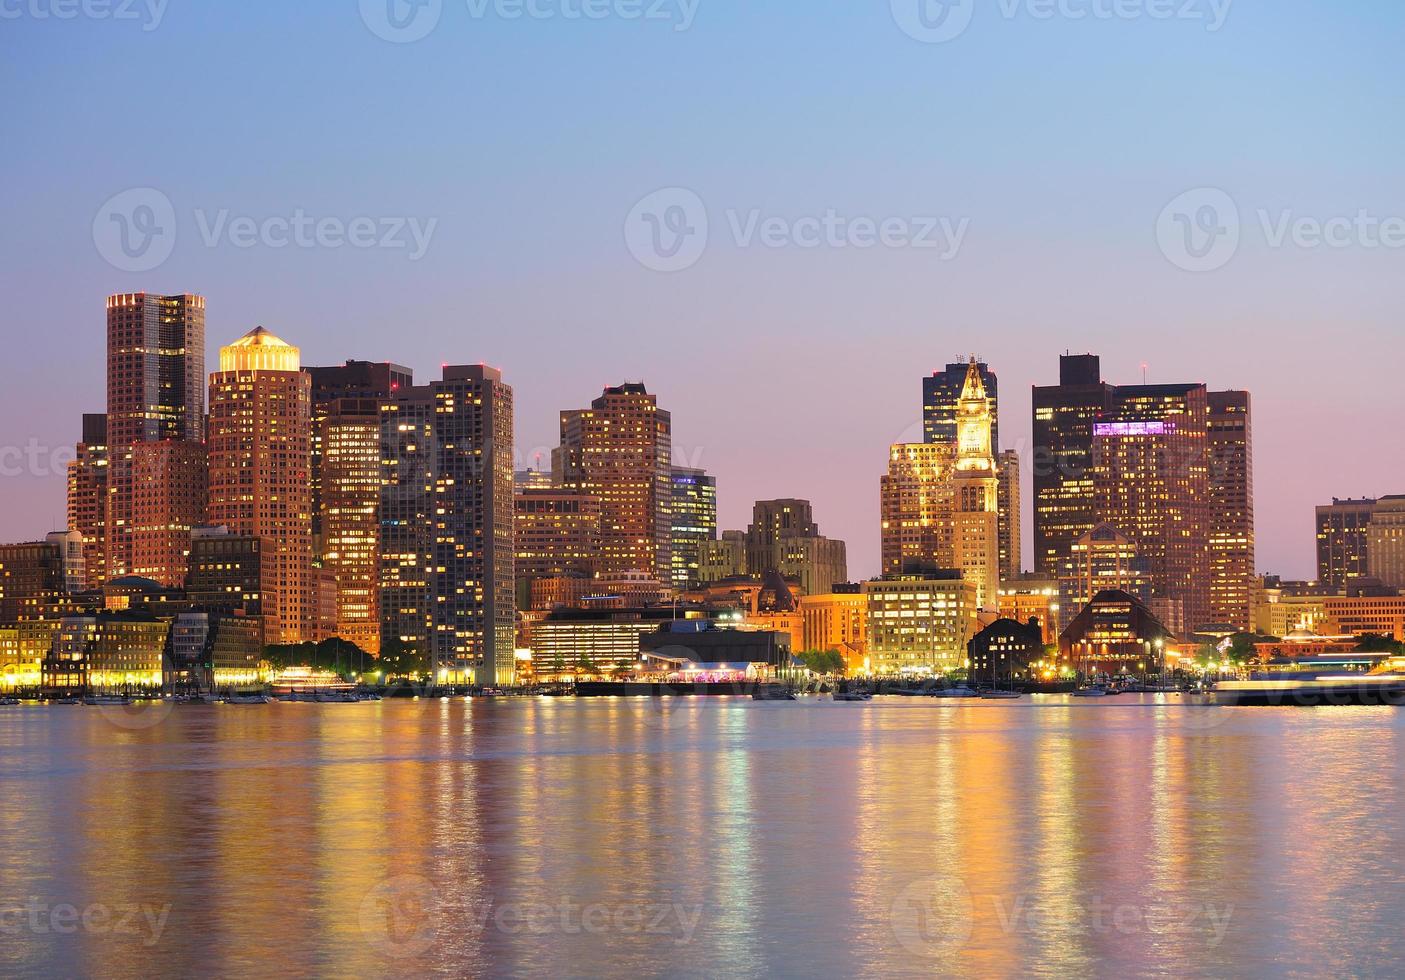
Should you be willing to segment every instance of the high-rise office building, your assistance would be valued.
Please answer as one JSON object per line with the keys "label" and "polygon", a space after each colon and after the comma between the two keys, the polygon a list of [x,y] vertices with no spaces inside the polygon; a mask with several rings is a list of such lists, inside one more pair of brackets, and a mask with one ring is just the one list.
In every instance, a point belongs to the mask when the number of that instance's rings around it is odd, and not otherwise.
{"label": "high-rise office building", "polygon": [[137,443],[176,440],[198,443],[205,440],[205,299],[197,295],[115,294],[107,299],[107,440],[109,461],[105,574],[112,579],[132,572],[132,474],[131,447]]}
{"label": "high-rise office building", "polygon": [[180,440],[135,443],[131,448],[132,488],[131,573],[171,588],[182,588],[188,575],[192,529],[206,522],[208,487],[208,464],[206,448],[203,443]]}
{"label": "high-rise office building", "polygon": [[1132,539],[1147,576],[1146,604],[1174,631],[1197,628],[1211,621],[1209,543],[1211,516],[1208,395],[1204,384],[1122,386],[1115,389],[1110,407],[1093,424],[1094,514]]}
{"label": "high-rise office building", "polygon": [[1253,487],[1251,397],[1247,391],[1208,392],[1210,475],[1210,515],[1209,538],[1210,579],[1210,619],[1217,623],[1231,624],[1245,631],[1252,629],[1254,621],[1253,605],[1257,585]]}
{"label": "high-rise office building", "polygon": [[1405,495],[1391,495],[1380,498],[1376,503],[1367,532],[1368,569],[1371,577],[1377,579],[1388,589],[1405,589]]}
{"label": "high-rise office building", "polygon": [[314,406],[313,438],[318,476],[314,480],[318,510],[314,524],[316,545],[323,573],[331,576],[336,635],[375,655],[380,650],[379,553],[382,463],[381,440],[381,399],[366,397],[346,397]]}
{"label": "high-rise office building", "polygon": [[387,401],[382,417],[383,469],[381,499],[381,582],[382,644],[394,638],[416,645],[431,659],[438,678],[475,680],[482,685],[510,683],[515,669],[513,446],[512,390],[496,370],[481,366],[447,366],[440,381],[399,391]]}
{"label": "high-rise office building", "polygon": [[1061,356],[1059,385],[1033,388],[1033,451],[1031,460],[1034,516],[1033,537],[1035,569],[1044,576],[1058,576],[1071,554],[1073,544],[1097,524],[1093,478],[1093,424],[1111,405],[1112,387],[1101,380],[1099,357],[1090,354]]}
{"label": "high-rise office building", "polygon": [[890,450],[889,471],[880,481],[881,513],[881,558],[883,575],[898,575],[911,561],[920,561],[942,568],[951,568],[954,562],[954,528],[955,490],[952,477],[956,456],[956,442],[893,445]]}
{"label": "high-rise office building", "polygon": [[1125,591],[1141,597],[1146,594],[1147,580],[1137,554],[1137,544],[1111,524],[1104,523],[1097,526],[1074,543],[1070,558],[1059,578],[1060,605],[1075,615],[1101,592],[1111,590]]}
{"label": "high-rise office building", "polygon": [[65,564],[69,560],[62,534],[55,534],[42,541],[0,545],[0,622],[11,623],[26,619],[41,618],[42,613],[34,611],[66,595],[75,569]]}
{"label": "high-rise office building", "polygon": [[[947,364],[943,370],[923,379],[923,421],[924,441],[930,444],[955,444],[958,439],[958,422],[961,401],[970,371],[970,362],[965,360]],[[997,375],[983,362],[976,360],[976,367],[990,405],[992,447],[999,449],[999,404]]]}
{"label": "high-rise office building", "polygon": [[561,412],[561,446],[554,459],[554,469],[562,485],[598,498],[601,502],[602,540],[599,570],[603,573],[643,571],[663,583],[672,580],[672,445],[670,413],[657,407],[656,398],[641,384],[626,384],[609,388],[586,409]]}
{"label": "high-rise office building", "polygon": [[314,555],[322,557],[324,547],[322,521],[323,515],[321,491],[324,481],[322,468],[323,448],[322,437],[324,429],[322,421],[333,407],[346,400],[360,400],[373,402],[377,407],[399,390],[413,386],[413,371],[409,368],[392,363],[349,360],[342,365],[302,368],[311,378],[313,434],[311,449],[311,482],[313,505]]}
{"label": "high-rise office building", "polygon": [[1022,549],[1023,545],[1022,522],[1021,462],[1017,450],[1007,450],[1000,453],[998,459],[999,541],[1001,574],[1003,578],[1012,579],[1023,573]]}
{"label": "high-rise office building", "polygon": [[236,612],[259,618],[262,631],[263,540],[255,534],[233,534],[227,527],[207,525],[193,530],[188,575],[185,586],[189,598],[201,608],[222,612]]}
{"label": "high-rise office building", "polygon": [[916,563],[903,573],[864,583],[863,593],[867,600],[867,654],[873,672],[881,676],[924,676],[942,674],[961,667],[966,657],[966,646],[975,629],[977,608],[974,584],[956,570],[939,570]]}
{"label": "high-rise office building", "polygon": [[761,578],[774,571],[784,578],[799,579],[804,595],[829,594],[835,585],[847,581],[847,556],[845,542],[824,537],[813,518],[813,510],[810,501],[787,498],[758,501],[754,504],[752,521],[745,538],[747,574]]}
{"label": "high-rise office building", "polygon": [[210,377],[209,462],[209,521],[237,533],[262,538],[262,605],[268,643],[285,644],[316,639],[317,589],[314,581],[310,476],[311,411],[310,378],[300,370],[300,351],[260,326],[220,351],[219,370]]}
{"label": "high-rise office building", "polygon": [[100,588],[106,581],[106,524],[108,497],[109,452],[107,442],[107,423],[105,414],[84,414],[82,424],[82,438],[77,447],[75,457],[69,464],[67,474],[67,527],[83,536],[86,588]]}
{"label": "high-rise office building", "polygon": [[977,362],[972,359],[958,409],[956,456],[952,476],[954,502],[953,519],[953,564],[975,588],[975,602],[978,609],[997,609],[1000,579],[998,475],[992,439],[991,407]]}
{"label": "high-rise office building", "polygon": [[563,488],[518,487],[514,495],[515,572],[518,583],[527,583],[534,579],[568,576],[591,577],[595,574],[601,539],[600,501],[592,496]]}
{"label": "high-rise office building", "polygon": [[701,469],[674,467],[672,471],[672,531],[671,554],[673,572],[671,582],[676,589],[690,589],[700,584],[700,563],[702,542],[716,539],[718,531],[716,480]]}
{"label": "high-rise office building", "polygon": [[1336,592],[1343,592],[1351,580],[1369,576],[1369,530],[1377,503],[1376,499],[1334,499],[1332,504],[1316,507],[1317,569],[1318,581]]}

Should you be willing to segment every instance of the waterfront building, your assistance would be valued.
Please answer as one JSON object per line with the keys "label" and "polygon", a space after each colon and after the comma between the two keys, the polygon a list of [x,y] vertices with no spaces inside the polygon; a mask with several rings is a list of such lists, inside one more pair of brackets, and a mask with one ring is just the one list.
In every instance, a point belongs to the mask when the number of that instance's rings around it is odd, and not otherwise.
{"label": "waterfront building", "polygon": [[1353,595],[1324,597],[1322,601],[1326,613],[1325,632],[1335,635],[1380,635],[1405,643],[1405,596],[1397,594],[1390,595],[1357,594]]}
{"label": "waterfront building", "polygon": [[842,654],[852,670],[861,670],[866,666],[868,638],[868,595],[857,586],[851,591],[799,597],[798,604],[802,625],[797,648],[802,651],[817,651],[835,650]]}
{"label": "waterfront building", "polygon": [[704,543],[717,539],[718,529],[716,479],[700,469],[674,466],[672,470],[672,534],[671,553],[673,586],[678,589],[690,589],[700,584],[701,549]]}
{"label": "waterfront building", "polygon": [[977,613],[976,586],[957,570],[942,570],[913,566],[901,575],[865,582],[863,587],[868,603],[868,657],[872,672],[882,676],[943,674],[964,665],[967,643],[973,632]]}
{"label": "waterfront building", "polygon": [[109,452],[107,441],[107,418],[105,414],[83,414],[82,437],[67,468],[67,527],[82,535],[84,544],[85,588],[99,588],[106,579],[106,524],[109,488],[108,484]]}
{"label": "waterfront building", "polygon": [[554,472],[562,486],[595,497],[600,500],[602,537],[597,569],[604,573],[642,571],[663,582],[672,580],[672,502],[673,498],[671,417],[641,383],[610,387],[586,409],[561,412],[561,446],[554,456]]}
{"label": "waterfront building", "polygon": [[1405,588],[1405,495],[1393,495],[1380,498],[1375,504],[1367,531],[1367,565],[1369,576],[1378,580],[1388,588],[1399,589]]}
{"label": "waterfront building", "polygon": [[262,627],[256,617],[225,614],[200,610],[177,613],[169,627],[169,655],[164,666],[164,685],[167,691],[183,688],[202,691],[223,690],[261,683],[265,679],[260,666],[262,658]]}
{"label": "waterfront building", "polygon": [[1143,676],[1161,673],[1167,649],[1176,638],[1140,599],[1125,590],[1109,590],[1100,593],[1071,621],[1060,636],[1060,657],[1084,674],[1134,674]]}
{"label": "waterfront building", "polygon": [[42,665],[42,687],[50,695],[152,691],[160,691],[164,676],[163,661],[168,635],[168,623],[146,612],[124,611],[67,616],[59,622],[51,650]]}
{"label": "waterfront building", "polygon": [[173,587],[181,587],[187,578],[193,528],[206,523],[208,503],[208,460],[205,444],[183,440],[137,442],[130,449],[132,526],[130,533],[131,573]]}
{"label": "waterfront building", "polygon": [[1259,581],[1254,604],[1255,616],[1255,631],[1262,635],[1282,638],[1301,631],[1318,632],[1326,626],[1327,616],[1325,599],[1336,592],[1323,583],[1285,582],[1275,576],[1266,576]]}
{"label": "waterfront building", "polygon": [[641,634],[638,640],[641,670],[662,671],[695,680],[739,680],[771,676],[790,667],[793,636],[786,631],[769,629],[739,629],[725,627],[710,619],[668,620],[652,631]]}
{"label": "waterfront building", "polygon": [[210,377],[209,462],[209,521],[235,532],[263,539],[261,600],[268,642],[281,645],[316,640],[317,601],[313,565],[310,471],[311,418],[310,377],[300,370],[300,351],[260,326],[220,351],[219,371]]}
{"label": "waterfront building", "polygon": [[515,614],[513,532],[513,393],[497,370],[480,365],[444,367],[442,380],[398,391],[387,403],[381,424],[384,459],[381,494],[381,603],[382,645],[393,637],[423,650],[440,679],[498,685],[511,683],[515,669]]}
{"label": "waterfront building", "polygon": [[[616,676],[638,670],[640,658],[640,638],[676,618],[672,607],[655,608],[577,609],[559,610],[530,625],[526,639],[535,676],[540,680],[567,679],[584,676]],[[700,613],[683,613],[684,617],[704,615]]]}
{"label": "waterfront building", "polygon": [[1243,630],[1251,629],[1256,581],[1256,549],[1254,515],[1251,400],[1248,391],[1221,391],[1207,393],[1210,465],[1209,488],[1210,495],[1208,544],[1210,604],[1209,617],[1215,621],[1232,624]]}
{"label": "waterfront building", "polygon": [[1003,617],[996,620],[972,637],[967,646],[968,672],[970,680],[975,684],[1002,689],[1015,682],[1035,679],[1038,672],[1036,665],[1045,662],[1045,647],[1044,628],[1038,620],[1020,621]]}
{"label": "waterfront building", "polygon": [[1111,405],[1113,387],[1101,381],[1100,358],[1093,354],[1061,356],[1059,384],[1033,388],[1033,535],[1035,570],[1046,576],[1058,576],[1071,555],[1073,544],[1097,524],[1093,475],[1093,425]]}
{"label": "waterfront building", "polygon": [[1343,592],[1351,580],[1369,576],[1369,532],[1377,501],[1371,498],[1355,499],[1334,499],[1332,504],[1316,507],[1317,552],[1317,579],[1336,592]]}
{"label": "waterfront building", "polygon": [[[354,644],[370,654],[380,653],[380,506],[382,469],[380,401],[369,397],[346,397],[314,404],[314,493],[316,513],[314,537],[322,572],[329,576],[325,599],[331,606],[322,616],[330,619],[329,632]],[[369,366],[390,369],[391,365]]]}
{"label": "waterfront building", "polygon": [[1211,611],[1209,541],[1211,511],[1208,430],[1208,394],[1203,384],[1121,386],[1115,389],[1110,407],[1093,425],[1094,489],[1095,510],[1098,520],[1112,525],[1133,541],[1146,576],[1145,597],[1177,629],[1207,623]]}
{"label": "waterfront building", "polygon": [[1059,584],[1057,580],[1031,574],[1004,581],[1001,585],[999,600],[999,616],[1025,624],[1031,620],[1037,621],[1043,631],[1045,644],[1056,644],[1061,628],[1061,615],[1062,606]]}
{"label": "waterfront building", "polygon": [[[75,578],[82,578],[81,565],[73,562],[67,534],[56,532],[43,541],[0,545],[0,622],[11,622],[42,617],[41,609],[69,594],[69,586]],[[81,547],[77,561],[81,562]]]}
{"label": "waterfront building", "polygon": [[104,564],[106,577],[125,576],[133,571],[133,472],[132,447],[139,443],[175,440],[201,444],[205,439],[205,299],[196,295],[160,295],[144,293],[114,294],[107,299],[107,400],[108,494],[105,520],[106,554]]}

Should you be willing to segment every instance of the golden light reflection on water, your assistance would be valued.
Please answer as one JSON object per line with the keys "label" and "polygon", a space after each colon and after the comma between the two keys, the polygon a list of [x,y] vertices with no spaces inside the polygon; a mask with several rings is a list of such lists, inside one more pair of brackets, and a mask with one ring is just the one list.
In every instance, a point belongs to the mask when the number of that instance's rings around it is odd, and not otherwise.
{"label": "golden light reflection on water", "polygon": [[954,973],[977,976],[1270,973],[1322,961],[1342,972],[1390,972],[1404,951],[1405,881],[1396,858],[1405,830],[1400,783],[1405,714],[1389,709],[1229,709],[1193,718],[1179,704],[1124,697],[1111,704],[1040,698],[1015,704],[906,702],[767,704],[736,698],[648,705],[624,700],[398,701],[356,705],[181,706],[157,726],[128,731],[90,708],[19,708],[0,712],[0,911],[0,973],[7,975],[300,974],[817,975]]}

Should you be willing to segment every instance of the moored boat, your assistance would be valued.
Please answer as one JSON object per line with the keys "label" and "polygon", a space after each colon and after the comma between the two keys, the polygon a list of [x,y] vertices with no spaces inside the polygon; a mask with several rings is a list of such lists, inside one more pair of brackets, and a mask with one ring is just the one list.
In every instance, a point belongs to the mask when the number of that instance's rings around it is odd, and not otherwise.
{"label": "moored boat", "polygon": [[798,700],[797,696],[782,684],[760,684],[754,691],[752,696],[754,700],[763,701],[794,701]]}
{"label": "moored boat", "polygon": [[1209,693],[1209,703],[1226,706],[1405,706],[1405,674],[1384,673],[1378,674],[1293,675],[1279,677],[1259,677],[1246,680],[1220,681]]}

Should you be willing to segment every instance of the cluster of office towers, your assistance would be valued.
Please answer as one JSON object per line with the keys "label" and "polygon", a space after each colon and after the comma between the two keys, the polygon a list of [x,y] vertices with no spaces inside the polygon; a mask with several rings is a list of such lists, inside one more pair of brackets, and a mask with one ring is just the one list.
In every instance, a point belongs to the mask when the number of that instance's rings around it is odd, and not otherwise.
{"label": "cluster of office towers", "polygon": [[[629,593],[640,604],[731,577],[777,572],[817,596],[848,580],[844,543],[821,535],[806,500],[758,501],[750,529],[718,534],[716,480],[700,469],[674,465],[670,415],[640,383],[609,387],[586,408],[564,411],[550,472],[513,472],[513,392],[494,368],[448,365],[439,380],[417,385],[409,368],[357,360],[333,367],[303,367],[298,349],[260,327],[220,349],[218,371],[205,375],[205,301],[201,296],[131,293],[107,299],[107,412],[83,418],[83,437],[69,475],[69,531],[81,536],[82,577],[90,589],[127,576],[225,597],[261,619],[267,643],[294,643],[338,635],[373,653],[391,639],[419,647],[438,668],[501,684],[513,675],[517,609],[540,609],[606,592]],[[1176,631],[1215,621],[1249,626],[1255,581],[1249,401],[1245,392],[1208,392],[1203,384],[1115,386],[1102,381],[1096,356],[1064,356],[1059,385],[1034,389],[1034,452],[1000,451],[998,378],[978,359],[952,364],[924,381],[924,443],[894,445],[882,487],[882,559],[885,578],[953,569],[974,589],[974,608],[996,609],[1001,585],[1021,577],[1021,465],[1032,471],[1036,574],[1063,581],[1067,602],[1085,602],[1104,587],[1134,590]]]}
{"label": "cluster of office towers", "polygon": [[[984,363],[951,364],[924,382],[925,443],[893,445],[883,488],[883,563],[885,576],[898,576],[920,563],[959,569],[978,584],[977,606],[991,609],[989,582],[1016,587],[1021,578],[1037,578],[1057,588],[1061,605],[1073,615],[1101,591],[1116,589],[1138,595],[1175,634],[1219,623],[1250,629],[1256,585],[1250,399],[1246,391],[1210,392],[1204,384],[1114,385],[1102,380],[1100,359],[1093,354],[1061,357],[1059,384],[1033,389],[1033,446],[1027,453],[1010,447],[999,453],[999,380]],[[1032,471],[1034,574],[1021,575],[1020,479],[1022,466]],[[990,441],[983,441],[982,401],[988,403]],[[997,523],[995,555],[991,555],[989,522]]]}

